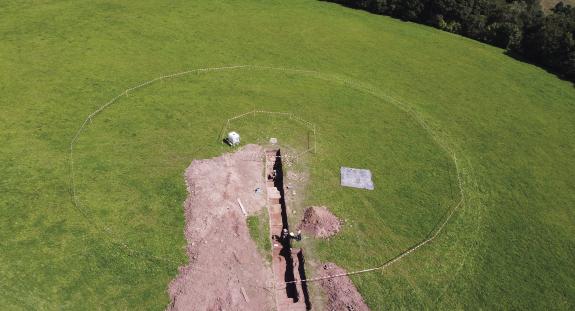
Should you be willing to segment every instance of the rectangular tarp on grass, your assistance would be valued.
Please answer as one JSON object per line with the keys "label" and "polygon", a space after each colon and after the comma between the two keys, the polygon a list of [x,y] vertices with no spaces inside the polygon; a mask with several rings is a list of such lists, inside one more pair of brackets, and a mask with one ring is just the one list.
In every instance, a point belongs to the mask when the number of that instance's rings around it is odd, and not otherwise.
{"label": "rectangular tarp on grass", "polygon": [[357,188],[371,190],[375,189],[374,188],[371,171],[367,169],[360,169],[344,167],[340,167],[341,177],[341,186]]}

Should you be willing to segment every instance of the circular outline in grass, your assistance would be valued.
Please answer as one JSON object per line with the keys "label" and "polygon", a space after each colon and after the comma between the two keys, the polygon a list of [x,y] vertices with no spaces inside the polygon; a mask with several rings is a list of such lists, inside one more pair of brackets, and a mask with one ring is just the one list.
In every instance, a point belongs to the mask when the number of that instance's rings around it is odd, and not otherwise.
{"label": "circular outline in grass", "polygon": [[[274,71],[284,72],[303,75],[312,77],[333,83],[338,83],[342,85],[373,96],[394,106],[410,116],[430,135],[435,143],[448,154],[453,162],[456,172],[460,197],[458,203],[448,209],[447,217],[432,230],[428,236],[414,246],[410,247],[381,265],[377,267],[346,273],[350,275],[383,269],[398,261],[433,240],[438,236],[457,210],[466,203],[462,178],[462,173],[460,169],[458,159],[451,147],[438,135],[412,107],[380,91],[376,88],[366,83],[335,74],[324,74],[318,71],[253,65],[238,65],[236,66],[214,67],[195,69],[158,77],[125,90],[93,112],[87,117],[73,137],[70,144],[70,192],[74,206],[85,218],[89,217],[83,208],[76,194],[76,190],[74,166],[74,146],[81,134],[89,123],[98,115],[121,98],[136,90],[162,80],[175,78],[195,73],[238,70],[244,69]],[[168,258],[156,256],[133,250],[125,242],[115,242],[132,254],[137,254],[148,258],[180,264],[179,262]],[[111,234],[112,229],[105,226],[99,229]]]}

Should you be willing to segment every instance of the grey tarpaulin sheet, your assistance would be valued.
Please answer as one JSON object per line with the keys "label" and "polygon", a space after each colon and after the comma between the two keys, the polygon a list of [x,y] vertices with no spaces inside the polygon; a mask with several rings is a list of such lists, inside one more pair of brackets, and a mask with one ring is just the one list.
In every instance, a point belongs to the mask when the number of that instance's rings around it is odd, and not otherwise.
{"label": "grey tarpaulin sheet", "polygon": [[341,186],[351,187],[363,189],[373,190],[374,188],[371,171],[366,169],[360,169],[344,167],[340,167],[341,177]]}

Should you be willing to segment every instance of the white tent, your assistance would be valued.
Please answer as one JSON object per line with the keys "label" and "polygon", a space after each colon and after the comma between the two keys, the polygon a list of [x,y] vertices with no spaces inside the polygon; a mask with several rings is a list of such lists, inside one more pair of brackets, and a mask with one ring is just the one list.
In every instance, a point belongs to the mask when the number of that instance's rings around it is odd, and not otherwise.
{"label": "white tent", "polygon": [[228,144],[229,144],[232,146],[238,145],[240,142],[240,136],[237,132],[233,131],[228,133],[227,140]]}

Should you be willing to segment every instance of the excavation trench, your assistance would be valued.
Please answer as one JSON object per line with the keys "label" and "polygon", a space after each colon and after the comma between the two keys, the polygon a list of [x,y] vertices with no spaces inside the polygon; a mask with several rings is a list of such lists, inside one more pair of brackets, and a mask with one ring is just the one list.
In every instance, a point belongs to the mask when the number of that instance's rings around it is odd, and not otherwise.
{"label": "excavation trench", "polygon": [[[275,304],[273,295],[268,290],[274,286],[270,281],[276,282],[251,237],[245,219],[245,214],[257,214],[267,203],[267,198],[263,195],[254,192],[254,189],[265,187],[266,179],[262,175],[263,165],[261,157],[253,157],[264,153],[264,149],[256,145],[247,145],[236,152],[209,159],[194,160],[185,172],[188,196],[184,204],[185,222],[184,234],[188,243],[187,248],[188,264],[180,268],[177,276],[170,284],[168,290],[171,301],[167,307],[168,311],[207,310],[271,310]],[[239,201],[244,205],[240,209]]]}
{"label": "excavation trench", "polygon": [[275,295],[276,304],[279,311],[290,310],[311,310],[311,305],[307,285],[305,282],[297,282],[306,279],[304,261],[304,254],[302,249],[292,248],[292,237],[285,233],[290,232],[288,220],[288,208],[286,204],[284,188],[282,158],[280,149],[266,151],[266,170],[265,168],[268,206],[268,210],[270,219],[270,231],[272,238],[272,266],[276,286]]}
{"label": "excavation trench", "polygon": [[[265,150],[259,145],[247,145],[238,151],[210,159],[194,160],[186,170],[185,177],[188,193],[184,206],[186,224],[184,232],[187,242],[188,265],[180,267],[178,275],[170,284],[168,290],[171,302],[166,309],[171,311],[182,310],[270,310],[274,304],[277,310],[310,310],[311,306],[306,283],[299,282],[305,280],[304,253],[301,249],[292,248],[292,239],[281,233],[285,229],[289,233],[288,215],[289,211],[284,194],[284,175],[280,150]],[[264,206],[268,207],[272,245],[272,271],[268,270],[249,233],[245,218],[246,214],[255,214]],[[265,176],[262,176],[262,158],[253,156],[265,154]],[[265,187],[267,196],[253,190]]]}

